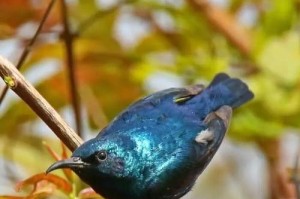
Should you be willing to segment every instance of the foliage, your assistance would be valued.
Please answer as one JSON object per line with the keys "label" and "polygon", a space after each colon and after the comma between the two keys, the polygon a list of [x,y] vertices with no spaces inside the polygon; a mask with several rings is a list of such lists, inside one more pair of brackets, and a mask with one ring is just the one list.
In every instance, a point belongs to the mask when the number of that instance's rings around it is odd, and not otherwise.
{"label": "foliage", "polygon": [[[64,174],[67,180],[59,176],[52,174],[48,174],[42,173],[36,174],[20,182],[18,182],[15,188],[17,192],[19,192],[29,186],[33,186],[33,189],[29,192],[27,196],[10,196],[6,195],[2,196],[0,194],[0,199],[30,199],[45,198],[51,196],[59,197],[55,193],[59,190],[67,196],[72,199],[101,199],[102,197],[95,193],[92,189],[88,188],[83,190],[79,192],[78,197],[76,191],[76,185],[71,170],[67,169],[63,169]],[[57,161],[62,159],[66,159],[68,157],[66,148],[62,143],[62,154],[60,157],[48,144],[44,143],[45,146],[49,152],[54,158]]]}

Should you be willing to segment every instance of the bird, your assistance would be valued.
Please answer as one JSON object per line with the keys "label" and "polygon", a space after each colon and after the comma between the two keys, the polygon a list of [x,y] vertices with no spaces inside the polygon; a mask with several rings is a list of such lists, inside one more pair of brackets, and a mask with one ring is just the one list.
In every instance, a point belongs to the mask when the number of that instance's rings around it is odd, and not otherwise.
{"label": "bird", "polygon": [[220,145],[229,126],[232,115],[232,109],[236,108],[251,100],[255,96],[246,84],[238,78],[233,78],[225,73],[218,73],[207,87],[201,84],[194,85],[181,88],[172,88],[156,92],[135,102],[117,116],[94,138],[85,142],[75,150],[70,158],[55,162],[47,169],[46,174],[57,169],[70,168],[86,183],[106,199],[179,199],[191,190],[196,180],[210,162]]}

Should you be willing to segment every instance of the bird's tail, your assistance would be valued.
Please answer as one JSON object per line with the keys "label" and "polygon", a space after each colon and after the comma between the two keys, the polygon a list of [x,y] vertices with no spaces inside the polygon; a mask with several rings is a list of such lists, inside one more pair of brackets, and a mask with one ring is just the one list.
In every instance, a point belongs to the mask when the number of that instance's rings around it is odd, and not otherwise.
{"label": "bird's tail", "polygon": [[226,74],[225,73],[221,73],[217,75],[216,75],[213,80],[207,88],[206,91],[207,97],[209,97],[211,101],[215,100],[215,102],[212,102],[216,106],[227,105],[228,105],[234,108],[238,107],[250,100],[254,97],[254,95],[249,89],[247,85],[239,79],[230,77]]}

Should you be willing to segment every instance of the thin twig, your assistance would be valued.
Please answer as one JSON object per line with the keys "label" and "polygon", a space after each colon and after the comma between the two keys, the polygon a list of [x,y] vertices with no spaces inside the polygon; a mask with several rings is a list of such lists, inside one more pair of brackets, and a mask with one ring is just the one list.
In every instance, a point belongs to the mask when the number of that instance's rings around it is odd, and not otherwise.
{"label": "thin twig", "polygon": [[[23,64],[32,48],[32,47],[41,31],[44,24],[56,0],[51,0],[45,12],[37,29],[34,35],[30,41],[26,46],[16,66],[17,69],[19,70]],[[0,106],[3,101],[5,97],[8,90],[8,86],[5,86],[5,87],[2,91],[0,95]]]}
{"label": "thin twig", "polygon": [[125,4],[133,3],[137,0],[124,0],[126,1],[122,1],[114,6],[108,9],[103,10],[99,10],[97,11],[89,17],[83,21],[78,25],[78,29],[76,33],[77,36],[82,34],[84,32],[98,20],[98,19],[103,17],[117,10],[122,6]]}
{"label": "thin twig", "polygon": [[45,122],[48,126],[60,139],[72,152],[79,146],[83,143],[82,139],[70,128],[60,116],[42,96],[38,92],[23,76],[17,69],[14,65],[0,55],[0,76],[11,89],[30,106],[33,111]]}
{"label": "thin twig", "polygon": [[68,21],[68,12],[65,0],[61,0],[61,12],[62,20],[64,28],[63,37],[65,44],[67,64],[69,84],[70,84],[70,90],[71,100],[74,112],[76,125],[76,129],[79,136],[81,136],[82,127],[81,120],[81,114],[80,99],[78,93],[78,86],[75,75],[75,66],[73,48],[73,35],[71,32],[70,27]]}

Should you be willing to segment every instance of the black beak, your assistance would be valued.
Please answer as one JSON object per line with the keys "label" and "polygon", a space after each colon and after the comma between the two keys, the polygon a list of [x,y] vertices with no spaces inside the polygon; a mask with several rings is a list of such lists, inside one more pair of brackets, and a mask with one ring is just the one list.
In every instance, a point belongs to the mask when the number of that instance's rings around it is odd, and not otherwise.
{"label": "black beak", "polygon": [[52,171],[57,169],[68,168],[72,169],[73,168],[84,168],[84,167],[89,165],[89,164],[82,161],[81,158],[77,157],[73,157],[71,158],[58,161],[53,164],[47,169],[46,173],[48,173]]}

